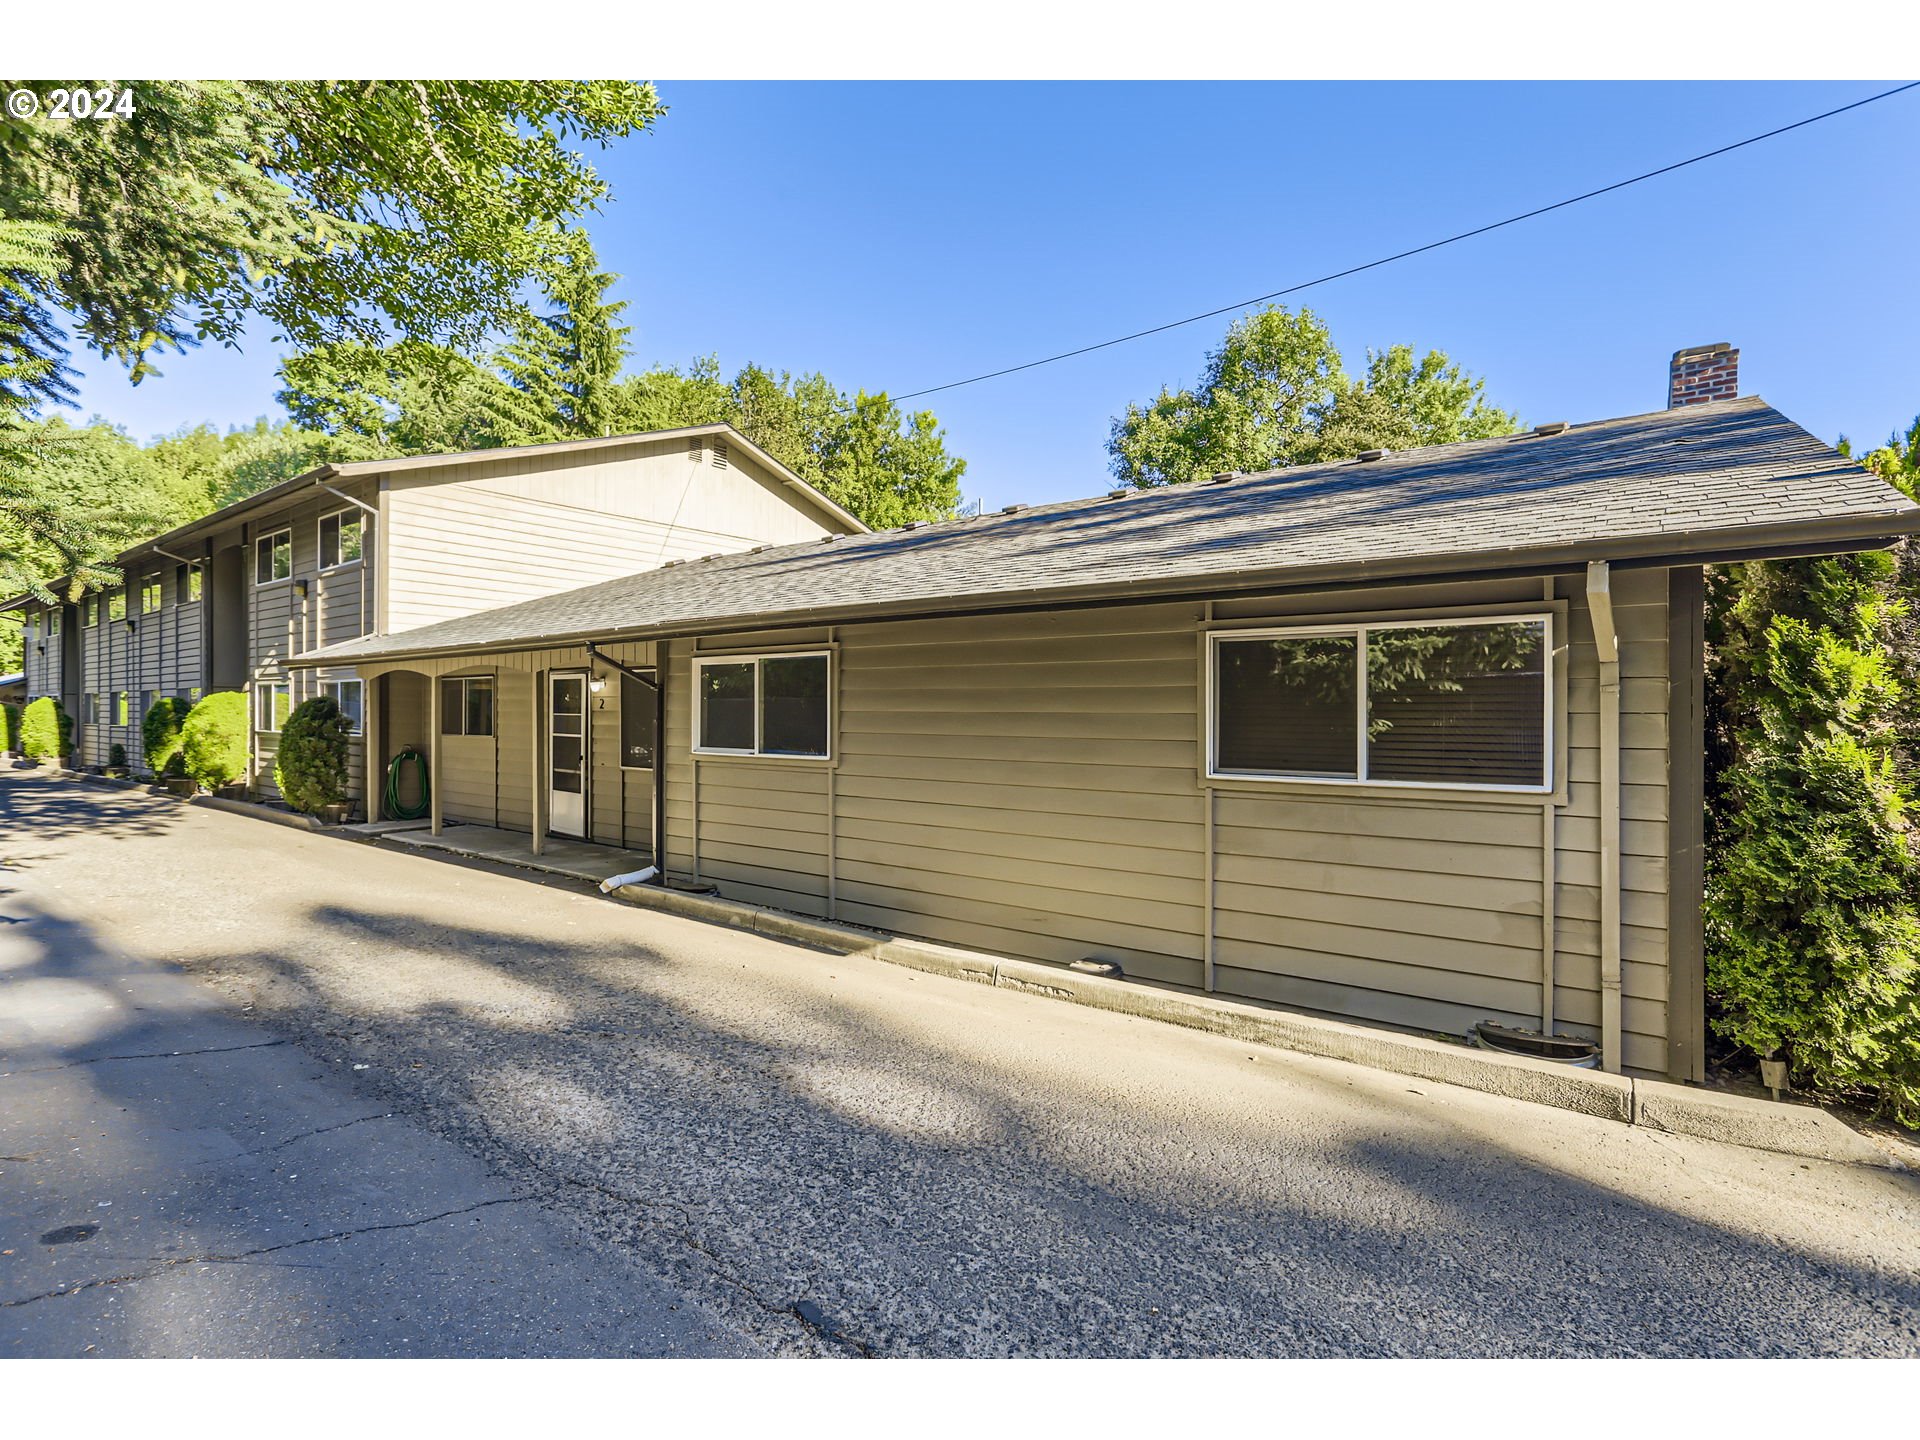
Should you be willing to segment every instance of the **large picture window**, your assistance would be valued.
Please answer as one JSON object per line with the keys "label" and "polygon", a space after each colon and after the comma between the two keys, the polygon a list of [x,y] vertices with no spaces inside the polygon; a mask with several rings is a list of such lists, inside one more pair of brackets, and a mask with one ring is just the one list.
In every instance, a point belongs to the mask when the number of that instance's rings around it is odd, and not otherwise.
{"label": "large picture window", "polygon": [[700,658],[695,661],[694,749],[697,753],[823,759],[829,756],[830,710],[830,657],[824,652],[793,654]]}
{"label": "large picture window", "polygon": [[1211,776],[1333,783],[1551,791],[1551,617],[1527,616],[1214,633],[1210,638]]}

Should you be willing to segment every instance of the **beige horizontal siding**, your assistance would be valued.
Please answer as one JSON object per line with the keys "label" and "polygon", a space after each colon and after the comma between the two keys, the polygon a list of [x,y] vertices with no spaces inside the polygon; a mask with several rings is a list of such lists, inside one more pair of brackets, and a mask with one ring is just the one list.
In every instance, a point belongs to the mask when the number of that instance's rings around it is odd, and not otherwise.
{"label": "beige horizontal siding", "polygon": [[388,492],[389,628],[397,631],[656,567],[668,561],[742,550],[757,544],[806,540],[835,527],[812,504],[742,454],[717,467],[710,447],[691,457],[682,442],[642,442],[579,456],[522,456],[394,476]]}
{"label": "beige horizontal siding", "polygon": [[[1198,606],[1184,603],[844,626],[836,633],[837,750],[831,767],[691,757],[690,644],[668,646],[667,847],[672,868],[716,881],[729,895],[1049,961],[1106,954],[1144,977],[1198,985],[1206,926],[1208,793],[1199,776]],[[1482,1017],[1538,1025],[1543,920],[1542,801],[1529,797],[1224,782],[1214,789],[1212,888],[1220,990],[1454,1034]],[[1663,573],[1616,576],[1616,618],[1623,645],[1622,815],[1624,1046],[1630,1066],[1665,1069],[1666,669]],[[1598,671],[1582,594],[1562,581],[1567,709],[1560,726],[1566,766],[1554,853],[1556,995],[1563,1028],[1598,1032]],[[1542,603],[1540,581],[1387,587],[1368,594],[1222,602],[1216,618],[1256,620]],[[701,653],[754,649],[755,636],[703,639]]]}

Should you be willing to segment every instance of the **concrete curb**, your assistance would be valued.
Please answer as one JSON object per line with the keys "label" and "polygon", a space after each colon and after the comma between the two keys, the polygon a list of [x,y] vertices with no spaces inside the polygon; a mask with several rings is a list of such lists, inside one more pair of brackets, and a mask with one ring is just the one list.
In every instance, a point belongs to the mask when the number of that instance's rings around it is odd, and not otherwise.
{"label": "concrete curb", "polygon": [[179,800],[189,804],[263,820],[293,828],[315,831],[335,829],[318,819],[290,811],[282,811],[254,802],[229,799],[210,795],[186,797],[175,796],[163,786],[132,779],[124,779],[73,771],[63,772],[85,783],[102,787],[140,791],[154,796]]}
{"label": "concrete curb", "polygon": [[187,798],[188,804],[246,816],[293,828],[311,831],[323,831],[338,828],[330,826],[313,817],[289,811],[281,811],[254,802],[228,799],[207,794]]}
{"label": "concrete curb", "polygon": [[1243,1041],[1342,1061],[1664,1132],[1845,1164],[1893,1168],[1891,1157],[1835,1117],[1813,1106],[1784,1104],[1481,1051],[1456,1044],[1124,980],[1087,975],[1053,964],[1005,958],[722,899],[651,886],[626,886],[613,893],[629,903],[845,955],[860,955],[920,971],[1178,1025]]}

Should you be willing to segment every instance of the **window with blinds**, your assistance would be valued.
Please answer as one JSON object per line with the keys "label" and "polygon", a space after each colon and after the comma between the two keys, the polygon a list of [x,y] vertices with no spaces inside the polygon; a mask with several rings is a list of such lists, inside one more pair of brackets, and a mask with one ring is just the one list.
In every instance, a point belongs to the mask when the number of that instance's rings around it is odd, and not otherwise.
{"label": "window with blinds", "polygon": [[1216,633],[1211,646],[1212,749],[1209,774],[1219,777],[1544,791],[1552,788],[1550,754],[1551,640],[1547,615],[1507,618],[1349,626],[1308,630]]}

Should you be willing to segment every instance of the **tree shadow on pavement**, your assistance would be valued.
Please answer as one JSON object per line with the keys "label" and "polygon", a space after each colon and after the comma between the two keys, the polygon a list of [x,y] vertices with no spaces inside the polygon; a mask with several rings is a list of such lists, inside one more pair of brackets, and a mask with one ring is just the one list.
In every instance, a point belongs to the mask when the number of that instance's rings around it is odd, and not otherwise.
{"label": "tree shadow on pavement", "polygon": [[[1272,1056],[1269,1112],[1250,1127],[1235,1105],[1116,1084],[1145,1052],[1111,1054],[1112,1074],[1077,1070],[1015,1047],[984,1051],[966,1034],[857,998],[869,960],[803,952],[794,964],[767,964],[758,937],[704,936],[746,952],[737,966],[686,957],[690,947],[633,916],[632,942],[542,937],[536,915],[522,929],[436,923],[424,938],[418,916],[320,903],[309,912],[318,942],[223,958],[220,970],[249,977],[268,1019],[340,1063],[365,1064],[370,1084],[507,1175],[555,1187],[592,1231],[702,1294],[777,1347],[820,1338],[855,1352],[894,1355],[1495,1355],[1912,1353],[1920,1295],[1914,1272],[1767,1242],[1646,1194],[1595,1182],[1487,1132],[1462,1133],[1396,1106],[1401,1078]],[[1353,1122],[1335,1134],[1290,1143],[1285,1114],[1333,1107]],[[1061,1028],[1112,1023],[1064,1008],[1042,1014]],[[1158,1031],[1136,1046],[1231,1043]],[[1881,1176],[1891,1203],[1914,1205],[1907,1181]],[[408,970],[439,977],[455,994],[404,982]],[[929,1005],[957,981],[919,979]],[[1052,1004],[987,991],[1008,1006]]]}

